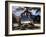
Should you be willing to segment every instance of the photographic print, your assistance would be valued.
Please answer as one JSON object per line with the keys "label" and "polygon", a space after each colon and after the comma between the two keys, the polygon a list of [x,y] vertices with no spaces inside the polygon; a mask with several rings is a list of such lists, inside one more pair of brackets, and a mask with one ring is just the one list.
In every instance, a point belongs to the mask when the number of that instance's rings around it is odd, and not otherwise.
{"label": "photographic print", "polygon": [[30,29],[28,30],[33,29],[40,29],[40,19],[41,15],[40,17],[41,13],[41,9],[37,7],[32,8],[34,7],[20,7],[12,6],[12,29],[15,30],[26,30]]}
{"label": "photographic print", "polygon": [[5,29],[5,34],[8,35],[19,35],[32,34],[42,34],[46,31],[43,30],[45,30],[44,26],[45,26],[44,22],[45,18],[44,20],[45,17],[44,14],[45,16],[44,12],[45,14],[44,10],[46,10],[44,8],[45,4],[43,3],[37,3],[33,2],[35,3],[31,2],[18,2],[14,1],[16,2],[13,2],[9,1],[11,2],[6,1],[5,8],[6,6],[5,11],[6,9],[5,15],[6,13],[5,17],[6,15],[5,19],[6,17],[5,26],[6,26]]}

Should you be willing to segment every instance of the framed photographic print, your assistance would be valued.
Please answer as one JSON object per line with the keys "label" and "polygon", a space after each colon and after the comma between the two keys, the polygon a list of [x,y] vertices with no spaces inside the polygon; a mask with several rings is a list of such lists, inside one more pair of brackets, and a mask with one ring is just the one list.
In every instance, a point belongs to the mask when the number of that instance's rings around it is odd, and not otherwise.
{"label": "framed photographic print", "polygon": [[44,34],[45,32],[45,3],[35,2],[27,2],[13,1],[5,1],[5,35],[8,36],[22,35],[27,35],[40,34]]}

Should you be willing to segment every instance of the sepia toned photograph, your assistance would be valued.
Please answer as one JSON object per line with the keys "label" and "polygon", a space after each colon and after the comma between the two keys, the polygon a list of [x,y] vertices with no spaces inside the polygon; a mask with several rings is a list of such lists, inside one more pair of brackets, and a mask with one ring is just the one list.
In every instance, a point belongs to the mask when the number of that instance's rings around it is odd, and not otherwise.
{"label": "sepia toned photograph", "polygon": [[45,10],[44,12],[45,8],[45,4],[43,3],[31,2],[22,2],[18,1],[17,3],[17,1],[13,2],[9,1],[11,2],[7,1],[5,3],[5,34],[6,36],[10,36],[23,35],[29,35],[40,34],[44,34],[45,30],[44,26],[45,28],[45,18],[44,20],[45,16]]}

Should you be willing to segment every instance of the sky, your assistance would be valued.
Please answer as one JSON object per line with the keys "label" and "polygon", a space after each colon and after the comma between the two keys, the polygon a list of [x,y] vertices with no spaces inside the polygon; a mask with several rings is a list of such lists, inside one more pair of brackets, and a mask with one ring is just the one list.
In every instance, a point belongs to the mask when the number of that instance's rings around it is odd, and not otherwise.
{"label": "sky", "polygon": [[[15,10],[20,7],[17,7],[13,6],[12,9],[13,7],[12,11],[15,16],[20,16],[22,12],[23,14],[24,10]],[[39,10],[36,14],[37,9],[34,10],[33,8],[31,11],[33,16],[34,14],[35,16],[40,15],[40,11]],[[23,6],[22,8],[24,8]]]}

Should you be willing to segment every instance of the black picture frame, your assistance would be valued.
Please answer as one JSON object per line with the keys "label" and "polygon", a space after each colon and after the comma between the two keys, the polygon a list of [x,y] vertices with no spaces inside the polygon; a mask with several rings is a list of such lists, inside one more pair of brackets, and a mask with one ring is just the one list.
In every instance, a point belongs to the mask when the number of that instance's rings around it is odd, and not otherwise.
{"label": "black picture frame", "polygon": [[[13,36],[24,35],[32,35],[41,34],[45,34],[45,3],[37,2],[29,2],[17,1],[5,1],[5,36]],[[43,32],[41,33],[33,33],[21,34],[17,34],[9,35],[8,32],[8,2],[11,2],[22,3],[34,4],[42,4],[43,6],[43,22],[44,20],[43,25],[44,23],[43,28]]]}

